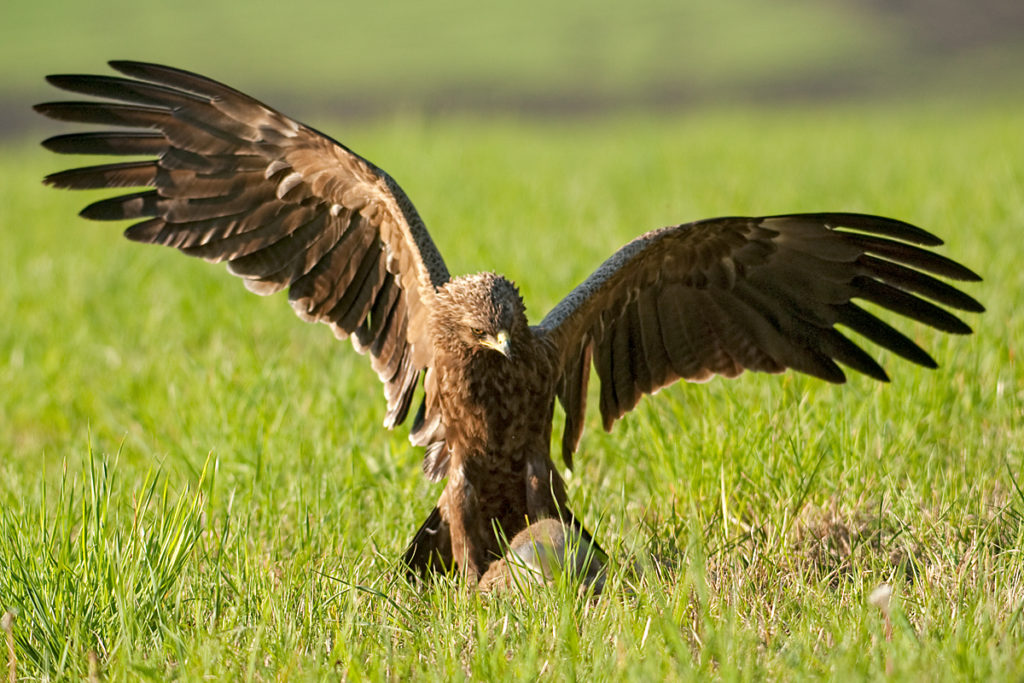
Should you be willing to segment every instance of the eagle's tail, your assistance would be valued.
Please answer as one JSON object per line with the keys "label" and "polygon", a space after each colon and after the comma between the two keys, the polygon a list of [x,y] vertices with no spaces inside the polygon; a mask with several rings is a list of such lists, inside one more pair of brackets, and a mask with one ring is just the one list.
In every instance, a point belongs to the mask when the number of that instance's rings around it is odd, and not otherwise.
{"label": "eagle's tail", "polygon": [[404,555],[403,559],[410,575],[418,575],[425,578],[429,573],[440,571],[442,573],[448,572],[453,565],[453,560],[450,530],[447,522],[442,519],[439,508],[435,507],[426,520],[415,534]]}

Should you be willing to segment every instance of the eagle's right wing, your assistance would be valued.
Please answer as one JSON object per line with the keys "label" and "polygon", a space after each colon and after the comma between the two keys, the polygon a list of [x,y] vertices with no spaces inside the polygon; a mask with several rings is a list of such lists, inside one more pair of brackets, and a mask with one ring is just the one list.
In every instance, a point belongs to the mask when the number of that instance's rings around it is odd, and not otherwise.
{"label": "eagle's right wing", "polygon": [[[101,131],[55,136],[43,144],[58,153],[122,155],[146,159],[73,169],[47,176],[48,185],[73,189],[147,187],[152,189],[94,202],[82,211],[83,217],[99,220],[142,219],[127,229],[128,239],[175,247],[187,254],[226,264],[253,292],[266,295],[287,288],[291,305],[302,319],[329,324],[339,338],[351,337],[355,349],[367,354],[384,385],[388,407],[385,425],[391,427],[405,419],[421,371],[431,366],[432,348],[428,336],[428,319],[437,288],[450,278],[445,264],[408,197],[386,173],[333,140],[238,91],[197,74],[152,64],[118,61],[110,65],[131,78],[82,75],[50,76],[49,82],[62,89],[100,98],[94,101],[45,103],[35,109],[53,119],[105,125]],[[442,432],[414,433],[413,438],[428,443]]]}

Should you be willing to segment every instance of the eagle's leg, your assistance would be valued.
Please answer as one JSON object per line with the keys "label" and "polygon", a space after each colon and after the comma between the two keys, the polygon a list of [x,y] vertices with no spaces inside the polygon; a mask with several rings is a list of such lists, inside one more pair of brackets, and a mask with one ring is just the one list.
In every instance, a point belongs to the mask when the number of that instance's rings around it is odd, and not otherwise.
{"label": "eagle's leg", "polygon": [[[517,503],[506,507],[495,516],[482,509],[476,488],[460,467],[450,470],[448,482],[435,509],[417,532],[405,554],[405,562],[411,572],[424,576],[433,571],[448,571],[454,566],[472,582],[477,582],[491,564],[500,559],[506,550],[508,542],[530,524],[552,518],[570,526],[579,526],[567,506],[564,481],[547,458],[527,462],[524,473],[525,500],[519,497]],[[578,527],[589,543],[593,542],[586,530]]]}
{"label": "eagle's leg", "polygon": [[476,583],[486,566],[487,531],[482,530],[484,520],[479,507],[479,499],[473,486],[457,467],[455,472],[450,473],[449,481],[443,493],[439,504],[442,515],[449,525],[450,529],[453,560],[461,572],[469,579]]}
{"label": "eagle's leg", "polygon": [[491,521],[479,508],[479,499],[473,486],[465,477],[460,468],[454,468],[437,506],[417,532],[405,553],[404,560],[410,571],[423,576],[437,570],[448,571],[453,565],[471,581],[475,583],[489,564],[497,555],[498,544],[494,534]]}
{"label": "eagle's leg", "polygon": [[[526,500],[528,515],[526,528],[517,531],[510,542],[502,544],[503,556],[489,565],[478,583],[478,589],[483,592],[505,590],[520,584],[523,579],[550,582],[556,574],[568,570],[587,585],[593,585],[596,592],[601,592],[604,582],[604,567],[608,557],[582,525],[578,523],[568,507],[564,482],[548,458],[528,460],[525,470]],[[516,570],[525,572],[516,577]]]}
{"label": "eagle's leg", "polygon": [[528,461],[526,468],[526,493],[527,513],[531,521],[535,522],[547,518],[559,518],[565,521],[571,520],[572,516],[566,505],[567,500],[564,481],[548,458],[541,459],[537,458]]}

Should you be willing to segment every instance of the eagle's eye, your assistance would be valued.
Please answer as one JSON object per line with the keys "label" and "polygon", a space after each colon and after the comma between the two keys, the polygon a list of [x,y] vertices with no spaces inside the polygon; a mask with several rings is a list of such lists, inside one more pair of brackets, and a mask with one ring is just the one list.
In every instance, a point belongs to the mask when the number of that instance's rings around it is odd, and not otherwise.
{"label": "eagle's eye", "polygon": [[472,333],[477,339],[481,339],[487,335],[482,329],[476,328],[471,328]]}

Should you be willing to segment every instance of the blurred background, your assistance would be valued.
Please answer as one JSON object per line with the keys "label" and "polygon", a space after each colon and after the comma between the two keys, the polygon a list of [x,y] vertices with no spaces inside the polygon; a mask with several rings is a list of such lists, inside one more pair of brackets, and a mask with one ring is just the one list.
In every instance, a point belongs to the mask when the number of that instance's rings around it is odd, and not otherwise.
{"label": "blurred background", "polygon": [[41,79],[52,72],[106,72],[105,60],[116,58],[163,62],[204,73],[246,90],[296,116],[365,119],[404,113],[434,115],[473,112],[552,117],[655,110],[671,112],[695,107],[764,105],[810,101],[889,100],[928,97],[964,99],[1014,97],[1024,85],[1024,1],[1006,0],[731,0],[727,2],[661,0],[597,3],[586,0],[526,0],[492,5],[471,0],[275,1],[179,0],[175,2],[6,0],[0,32],[0,135],[9,138],[42,126],[28,108],[32,102],[55,97]]}

